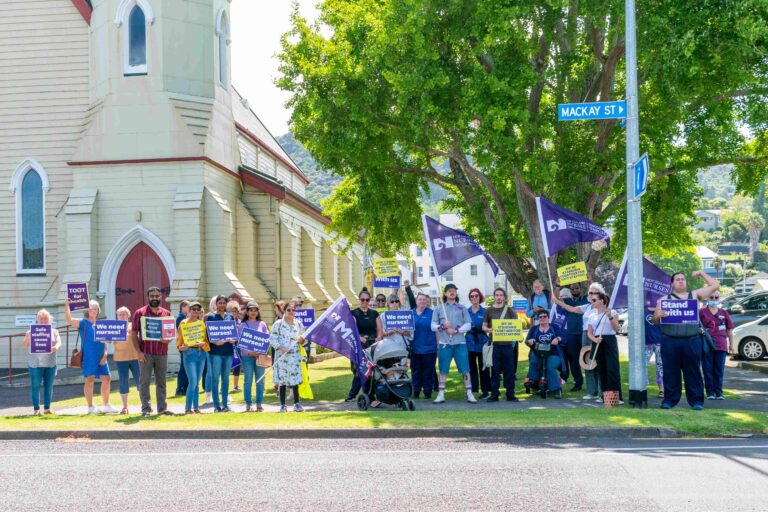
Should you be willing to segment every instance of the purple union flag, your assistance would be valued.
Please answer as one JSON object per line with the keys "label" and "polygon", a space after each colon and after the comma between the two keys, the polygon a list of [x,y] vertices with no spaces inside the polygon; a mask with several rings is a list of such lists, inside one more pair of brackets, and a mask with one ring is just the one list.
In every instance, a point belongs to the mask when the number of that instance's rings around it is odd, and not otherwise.
{"label": "purple union flag", "polygon": [[441,275],[462,262],[476,256],[484,256],[496,276],[498,272],[498,267],[492,258],[483,250],[479,244],[463,231],[446,226],[426,215],[422,215],[422,219],[425,235],[434,266],[436,275]]}
{"label": "purple union flag", "polygon": [[346,298],[342,295],[333,305],[320,316],[304,334],[305,339],[324,347],[328,348],[350,359],[356,368],[364,389],[365,389],[366,374],[368,370],[368,361],[364,353],[355,319],[352,314]]}
{"label": "purple union flag", "polygon": [[576,243],[603,240],[608,244],[610,239],[608,233],[600,226],[582,215],[554,204],[538,196],[536,201],[545,255],[549,257],[563,249]]}

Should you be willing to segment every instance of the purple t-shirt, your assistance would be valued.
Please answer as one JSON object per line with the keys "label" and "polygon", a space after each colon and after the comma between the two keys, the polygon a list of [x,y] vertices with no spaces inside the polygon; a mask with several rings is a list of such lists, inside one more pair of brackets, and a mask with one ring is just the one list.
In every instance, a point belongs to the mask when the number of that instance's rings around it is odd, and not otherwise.
{"label": "purple t-shirt", "polygon": [[701,323],[709,332],[715,342],[717,351],[727,351],[727,346],[728,340],[727,331],[735,328],[729,314],[724,310],[719,307],[716,313],[712,313],[708,307],[705,307],[700,310],[699,315]]}

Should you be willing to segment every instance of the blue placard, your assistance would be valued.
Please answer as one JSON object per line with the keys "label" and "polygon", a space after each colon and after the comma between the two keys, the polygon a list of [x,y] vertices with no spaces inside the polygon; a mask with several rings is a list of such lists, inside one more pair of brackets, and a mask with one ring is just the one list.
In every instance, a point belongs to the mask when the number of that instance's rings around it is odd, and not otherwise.
{"label": "blue placard", "polygon": [[646,192],[647,188],[649,173],[649,166],[648,155],[644,154],[634,165],[634,198],[636,199],[642,196]]}
{"label": "blue placard", "polygon": [[390,311],[385,311],[382,315],[383,328],[386,332],[394,329],[399,329],[409,331],[414,331],[415,329],[413,313],[411,310],[392,310]]}
{"label": "blue placard", "polygon": [[512,306],[513,310],[518,311],[527,311],[528,305],[528,301],[525,299],[514,299],[512,302]]}
{"label": "blue placard", "polygon": [[94,325],[95,341],[100,342],[125,342],[127,338],[127,321],[121,320],[97,320]]}
{"label": "blue placard", "polygon": [[242,350],[254,352],[261,354],[266,354],[270,345],[270,335],[250,328],[245,327],[242,331],[238,343],[238,347]]}
{"label": "blue placard", "polygon": [[224,321],[210,321],[206,324],[208,336],[210,342],[216,342],[233,340],[237,340],[238,338],[236,323],[234,320],[226,320]]}
{"label": "blue placard", "polygon": [[306,309],[295,309],[295,318],[299,320],[305,328],[309,327],[314,323],[315,319],[315,310],[310,308]]}
{"label": "blue placard", "polygon": [[669,316],[661,317],[661,324],[699,324],[698,307],[698,301],[694,299],[661,299],[661,309],[667,312]]}
{"label": "blue placard", "polygon": [[401,285],[401,277],[399,276],[380,277],[374,276],[374,287],[395,289],[399,289]]}
{"label": "blue placard", "polygon": [[620,101],[583,103],[563,104],[558,105],[558,121],[564,121],[588,120],[611,119],[620,119],[626,117],[626,102],[622,100]]}

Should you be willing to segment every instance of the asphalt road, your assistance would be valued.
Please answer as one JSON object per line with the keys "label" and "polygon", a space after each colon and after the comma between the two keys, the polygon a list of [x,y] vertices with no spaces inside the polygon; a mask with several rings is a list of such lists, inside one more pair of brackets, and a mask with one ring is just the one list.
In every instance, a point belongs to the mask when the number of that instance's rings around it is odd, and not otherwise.
{"label": "asphalt road", "polygon": [[570,511],[579,510],[662,511],[734,511],[765,510],[768,499],[768,440],[581,440],[567,444],[509,442],[503,439],[426,439],[354,440],[316,440],[200,441],[182,440],[101,442],[81,441],[1,442],[0,449],[0,501],[3,510],[180,510],[188,511],[221,510],[473,510]]}

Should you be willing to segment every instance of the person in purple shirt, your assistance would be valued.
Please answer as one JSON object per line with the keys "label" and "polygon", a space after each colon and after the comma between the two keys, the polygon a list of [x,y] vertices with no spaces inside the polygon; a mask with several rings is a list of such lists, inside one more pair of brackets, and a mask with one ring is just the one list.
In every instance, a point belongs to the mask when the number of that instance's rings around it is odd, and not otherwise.
{"label": "person in purple shirt", "polygon": [[733,333],[734,325],[728,313],[719,306],[720,295],[716,290],[708,299],[706,306],[699,311],[699,316],[702,326],[708,330],[715,344],[715,349],[702,355],[702,367],[704,375],[704,381],[708,400],[724,400],[723,391],[723,381],[725,364],[727,353],[734,353],[734,340]]}
{"label": "person in purple shirt", "polygon": [[[243,386],[244,390],[244,397],[246,404],[246,412],[251,411],[253,402],[252,397],[252,389],[253,381],[256,380],[256,412],[262,412],[265,386],[263,377],[265,372],[265,367],[257,364],[259,355],[255,352],[240,349],[244,378]],[[269,330],[267,324],[261,319],[259,306],[256,302],[252,301],[246,305],[246,317],[238,326],[238,334],[241,334],[245,327],[267,334],[269,334]]]}
{"label": "person in purple shirt", "polygon": [[[659,389],[659,398],[664,398],[663,371],[663,363],[661,355],[661,331],[658,325],[652,322],[654,308],[645,308],[645,356],[646,366],[648,366],[652,357],[655,357],[655,381]],[[646,371],[646,387],[648,384],[648,376]]]}

